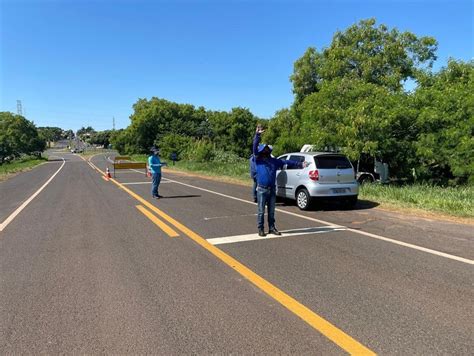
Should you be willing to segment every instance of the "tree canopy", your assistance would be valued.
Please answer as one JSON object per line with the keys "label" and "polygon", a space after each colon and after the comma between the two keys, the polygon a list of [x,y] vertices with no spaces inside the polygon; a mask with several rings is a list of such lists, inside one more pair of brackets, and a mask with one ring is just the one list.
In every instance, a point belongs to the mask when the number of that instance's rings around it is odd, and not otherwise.
{"label": "tree canopy", "polygon": [[[295,96],[295,100],[291,108],[277,112],[270,121],[265,139],[270,142],[275,142],[276,153],[300,148],[304,143],[310,143],[321,149],[330,148],[341,150],[354,160],[365,154],[378,157],[390,164],[392,175],[401,178],[416,178],[438,182],[455,182],[460,183],[473,180],[473,154],[474,106],[473,61],[465,62],[451,60],[446,67],[434,74],[431,68],[436,57],[437,41],[431,37],[421,37],[409,32],[401,32],[395,28],[391,29],[382,24],[377,25],[375,19],[367,19],[335,33],[329,46],[320,51],[310,46],[300,59],[295,61],[293,74],[290,78]],[[408,79],[417,84],[411,92],[405,90],[405,83]]]}
{"label": "tree canopy", "polygon": [[390,29],[382,24],[377,26],[374,18],[360,21],[343,31],[337,31],[334,35],[330,46],[319,52],[313,47],[308,48],[302,57],[295,62],[293,75],[289,78],[293,84],[296,102],[300,102],[307,96],[320,90],[323,82],[341,78],[349,78],[385,87],[393,91],[400,91],[403,87],[403,82],[408,79],[416,79],[423,69],[430,68],[436,58],[437,42],[433,37],[418,37],[414,34],[409,32],[400,32],[396,29]]}
{"label": "tree canopy", "polygon": [[0,160],[2,164],[8,156],[18,157],[23,154],[31,154],[41,152],[45,149],[46,145],[45,140],[39,137],[37,129],[33,123],[22,116],[13,114],[9,112],[0,112]]}

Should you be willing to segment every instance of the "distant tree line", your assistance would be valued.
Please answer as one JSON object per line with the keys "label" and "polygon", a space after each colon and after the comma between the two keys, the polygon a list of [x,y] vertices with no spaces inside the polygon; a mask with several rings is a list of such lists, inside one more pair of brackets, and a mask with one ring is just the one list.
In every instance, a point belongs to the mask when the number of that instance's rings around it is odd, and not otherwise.
{"label": "distant tree line", "polygon": [[37,128],[39,137],[43,139],[47,144],[48,147],[51,147],[51,143],[59,141],[62,140],[69,140],[74,139],[75,135],[73,131],[74,130],[63,130],[62,128],[56,127],[39,127]]}
{"label": "distant tree line", "polygon": [[131,125],[125,129],[115,132],[111,138],[112,145],[121,153],[148,153],[152,146],[158,146],[166,158],[173,152],[180,158],[202,161],[218,160],[230,162],[249,157],[252,137],[258,118],[247,109],[238,107],[228,112],[207,110],[202,107],[197,108],[188,104],[179,104],[154,97],[149,100],[140,98],[133,106],[134,112],[131,116]]}
{"label": "distant tree line", "polygon": [[277,112],[270,120],[260,120],[247,109],[235,108],[228,112],[212,111],[186,104],[179,104],[158,98],[140,99],[134,104],[130,127],[110,134],[110,142],[122,153],[148,153],[150,146],[160,146],[164,155],[175,152],[183,158],[201,161],[221,159],[229,161],[246,158],[250,155],[251,140],[257,121],[262,121],[267,128],[264,140],[274,145],[274,154],[299,150],[303,144],[312,144],[320,150],[329,148],[339,150],[355,161],[364,156],[377,157],[390,165],[391,176],[403,179],[455,184],[474,183],[474,61],[464,62],[451,59],[444,68],[436,72],[431,69],[436,58],[437,42],[433,37],[421,37],[376,23],[375,19],[367,19],[334,34],[331,44],[321,50],[311,47],[295,62],[291,79],[295,99],[292,105]]}

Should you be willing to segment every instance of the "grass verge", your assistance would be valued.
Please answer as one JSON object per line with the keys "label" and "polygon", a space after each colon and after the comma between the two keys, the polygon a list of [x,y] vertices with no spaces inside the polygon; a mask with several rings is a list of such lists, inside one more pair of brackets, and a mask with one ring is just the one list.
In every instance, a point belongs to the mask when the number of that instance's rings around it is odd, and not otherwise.
{"label": "grass verge", "polygon": [[441,187],[421,184],[400,186],[392,185],[366,184],[361,187],[359,198],[394,205],[398,208],[418,209],[434,213],[440,213],[457,217],[470,218],[474,218],[474,187],[470,186],[456,187]]}
{"label": "grass verge", "polygon": [[13,175],[25,171],[27,171],[42,163],[46,162],[47,160],[46,158],[30,157],[25,157],[20,159],[7,163],[0,165],[0,181],[4,181]]}
{"label": "grass verge", "polygon": [[[458,187],[446,187],[446,188],[422,184],[401,186],[393,185],[367,184],[360,187],[360,199],[367,200],[379,203],[383,207],[391,209],[402,210],[413,212],[414,210],[424,213],[470,219],[474,218],[474,187],[470,186]],[[195,173],[205,176],[251,185],[251,181],[249,177],[249,167],[246,161],[235,164],[207,162],[178,161],[175,166],[170,164],[169,169],[179,171]],[[133,155],[132,159],[138,161],[146,161],[147,155]]]}

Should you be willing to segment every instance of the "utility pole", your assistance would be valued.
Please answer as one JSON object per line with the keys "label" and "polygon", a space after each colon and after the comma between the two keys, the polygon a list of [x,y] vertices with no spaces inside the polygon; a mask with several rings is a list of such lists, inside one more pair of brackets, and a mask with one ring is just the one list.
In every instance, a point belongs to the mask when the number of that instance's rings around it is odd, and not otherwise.
{"label": "utility pole", "polygon": [[115,117],[113,117],[113,131],[115,131]]}
{"label": "utility pole", "polygon": [[22,104],[21,100],[17,100],[17,114],[22,116],[23,115]]}

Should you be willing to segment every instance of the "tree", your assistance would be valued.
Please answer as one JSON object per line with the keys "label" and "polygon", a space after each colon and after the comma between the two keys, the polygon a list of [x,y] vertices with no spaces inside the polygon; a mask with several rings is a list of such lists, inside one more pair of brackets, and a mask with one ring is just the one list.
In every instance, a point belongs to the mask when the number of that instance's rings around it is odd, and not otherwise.
{"label": "tree", "polygon": [[227,151],[231,151],[241,157],[248,157],[251,153],[252,138],[255,131],[256,124],[258,119],[246,108],[232,108],[231,112],[214,112],[210,113],[209,117],[212,133],[212,140],[215,144],[216,148]]}
{"label": "tree", "polygon": [[419,132],[416,142],[416,152],[419,163],[417,167],[418,176],[441,182],[451,179],[458,183],[470,182],[474,184],[474,61],[466,62],[450,60],[447,66],[435,74],[427,75],[421,80],[418,88],[414,94],[412,104],[417,113],[417,124]]}
{"label": "tree", "polygon": [[267,123],[268,127],[267,127],[263,137],[263,141],[273,145],[275,156],[287,152],[298,151],[304,143],[304,137],[300,133],[301,122],[296,113],[294,107],[290,109],[284,109],[277,111],[272,119]]}
{"label": "tree", "polygon": [[339,149],[354,160],[358,159],[362,153],[383,158],[385,162],[389,162],[392,168],[400,174],[405,175],[408,169],[406,159],[412,149],[412,143],[416,136],[416,128],[414,122],[414,116],[409,107],[407,93],[393,93],[385,87],[355,79],[344,78],[325,83],[318,93],[314,93],[305,99],[302,105],[301,137],[321,149],[329,148]]}
{"label": "tree", "polygon": [[294,63],[294,68],[293,73],[290,77],[290,79],[293,83],[293,92],[295,95],[295,99],[296,103],[300,103],[305,97],[319,90],[322,82],[321,72],[322,73],[321,68],[323,64],[324,60],[323,54],[317,51],[317,49],[313,47],[309,47],[305,52],[303,56]]}
{"label": "tree", "polygon": [[80,127],[82,128],[78,130],[76,135],[77,135],[78,138],[84,141],[89,139],[92,135],[96,133],[96,131],[90,126],[86,127]]}
{"label": "tree", "polygon": [[109,145],[112,132],[111,130],[106,130],[102,131],[96,132],[92,134],[89,140],[89,143],[96,145],[100,145],[105,147],[106,149]]}
{"label": "tree", "polygon": [[18,157],[23,154],[32,154],[42,152],[46,146],[46,142],[38,136],[38,132],[34,124],[26,119],[22,116],[13,114],[8,112],[0,112],[0,159],[2,164],[7,156],[11,156]]}
{"label": "tree", "polygon": [[290,78],[293,83],[293,90],[298,104],[307,96],[318,91],[324,82],[340,78],[347,78],[359,80],[385,87],[392,91],[402,91],[404,81],[410,78],[416,79],[424,69],[431,68],[433,62],[436,58],[437,42],[433,37],[418,37],[414,34],[409,32],[400,32],[395,28],[390,30],[383,24],[376,26],[376,19],[367,19],[334,34],[331,45],[320,53],[313,48],[309,48],[302,57],[295,62],[294,73]]}
{"label": "tree", "polygon": [[38,127],[38,131],[39,137],[43,139],[47,142],[49,148],[50,147],[52,142],[56,142],[60,140],[64,137],[64,132],[61,128],[57,127]]}
{"label": "tree", "polygon": [[75,135],[73,130],[70,129],[63,132],[63,137],[61,138],[66,139],[67,139],[71,140],[75,138]]}

